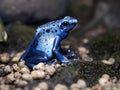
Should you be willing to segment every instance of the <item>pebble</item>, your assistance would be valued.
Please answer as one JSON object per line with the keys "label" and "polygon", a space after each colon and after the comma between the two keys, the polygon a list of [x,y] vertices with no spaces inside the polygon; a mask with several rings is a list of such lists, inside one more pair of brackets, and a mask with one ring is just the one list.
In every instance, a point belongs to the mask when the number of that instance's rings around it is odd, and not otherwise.
{"label": "pebble", "polygon": [[19,72],[15,72],[14,75],[15,78],[17,79],[21,78],[22,74]]}
{"label": "pebble", "polygon": [[24,52],[23,50],[22,52],[18,52],[12,59],[12,62],[18,62],[19,60],[19,59]]}
{"label": "pebble", "polygon": [[70,90],[67,88],[68,87],[62,84],[57,84],[54,88],[54,90]]}
{"label": "pebble", "polygon": [[75,83],[71,85],[70,88],[72,90],[79,90],[80,88],[80,86],[76,83]]}
{"label": "pebble", "polygon": [[8,85],[3,85],[5,84],[1,85],[0,86],[0,90],[10,90],[10,86]]}
{"label": "pebble", "polygon": [[108,74],[104,74],[103,73],[102,78],[110,79],[110,76]]}
{"label": "pebble", "polygon": [[92,62],[93,60],[93,58],[87,55],[82,55],[81,58],[82,56],[82,60]]}
{"label": "pebble", "polygon": [[4,53],[0,55],[0,62],[4,63],[8,63],[10,59],[10,55],[8,53]]}
{"label": "pebble", "polygon": [[40,70],[44,71],[45,70],[45,66],[44,63],[40,63],[38,64],[32,68],[34,69],[32,70]]}
{"label": "pebble", "polygon": [[107,60],[102,60],[103,63],[109,65],[113,65],[115,63],[115,59],[113,58],[111,58]]}
{"label": "pebble", "polygon": [[16,63],[12,65],[14,71],[20,71],[20,68]]}
{"label": "pebble", "polygon": [[80,79],[80,80],[77,81],[77,83],[75,83],[70,86],[71,90],[79,90],[85,88],[87,87],[85,86],[87,86],[85,81]]}
{"label": "pebble", "polygon": [[108,80],[104,78],[100,78],[99,80],[99,84],[102,86],[106,86],[108,84]]}
{"label": "pebble", "polygon": [[27,81],[18,79],[13,83],[17,86],[22,87],[27,85],[29,83]]}
{"label": "pebble", "polygon": [[27,80],[25,81],[29,81],[33,80],[33,79],[31,75],[26,73],[27,74],[24,74],[22,75],[22,79]]}
{"label": "pebble", "polygon": [[89,39],[87,38],[85,38],[81,41],[86,44],[87,43],[89,42]]}
{"label": "pebble", "polygon": [[61,67],[61,65],[60,64],[56,64],[55,67],[57,69]]}
{"label": "pebble", "polygon": [[45,73],[46,71],[49,75],[53,75],[56,71],[56,69],[52,66],[46,64],[45,67]]}
{"label": "pebble", "polygon": [[77,81],[77,84],[81,87],[79,88],[83,88],[87,87],[86,82],[83,80],[81,79]]}
{"label": "pebble", "polygon": [[48,90],[48,84],[46,82],[42,82],[38,84],[38,86],[40,89],[41,90]]}
{"label": "pebble", "polygon": [[25,61],[22,61],[18,63],[18,65],[20,68],[27,67],[25,64]]}
{"label": "pebble", "polygon": [[82,54],[88,54],[89,52],[89,50],[84,47],[79,47],[78,49],[81,55]]}
{"label": "pebble", "polygon": [[6,78],[6,83],[12,83],[15,79],[14,75],[15,74],[11,73],[7,75]]}
{"label": "pebble", "polygon": [[28,67],[25,67],[21,68],[20,72],[23,74],[26,73],[30,73],[30,69]]}
{"label": "pebble", "polygon": [[45,78],[45,72],[43,71],[32,71],[31,74],[34,80],[35,79],[40,79]]}
{"label": "pebble", "polygon": [[12,72],[12,67],[11,69],[10,65],[8,65],[4,67],[4,71],[5,73],[9,73]]}

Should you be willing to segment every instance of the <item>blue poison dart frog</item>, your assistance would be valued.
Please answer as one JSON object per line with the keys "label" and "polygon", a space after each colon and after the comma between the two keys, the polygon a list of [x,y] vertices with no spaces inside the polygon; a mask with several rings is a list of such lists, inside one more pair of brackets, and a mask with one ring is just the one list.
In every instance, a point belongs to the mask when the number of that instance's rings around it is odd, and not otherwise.
{"label": "blue poison dart frog", "polygon": [[62,63],[71,62],[71,61],[75,61],[74,59],[72,60],[68,60],[67,55],[62,52],[61,53],[61,49],[60,44],[63,39],[67,37],[70,30],[72,30],[77,23],[77,19],[73,18],[69,16],[64,17],[63,19],[52,21],[38,27],[36,31],[35,35],[30,45],[26,51],[21,57],[19,61],[20,61],[24,60],[27,66],[29,66],[31,68],[41,62],[47,63],[53,60],[53,59],[57,59],[58,60]]}

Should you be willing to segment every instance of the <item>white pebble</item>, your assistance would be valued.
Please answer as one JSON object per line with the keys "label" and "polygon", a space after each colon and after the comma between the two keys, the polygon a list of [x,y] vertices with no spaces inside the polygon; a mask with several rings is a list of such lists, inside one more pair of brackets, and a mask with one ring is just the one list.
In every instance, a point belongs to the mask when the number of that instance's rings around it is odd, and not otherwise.
{"label": "white pebble", "polygon": [[49,75],[53,75],[54,74],[56,70],[53,66],[47,65],[45,65],[45,73],[46,71]]}
{"label": "white pebble", "polygon": [[32,76],[31,75],[26,73],[27,74],[23,74],[22,77],[23,79],[27,81],[31,81],[32,80]]}
{"label": "white pebble", "polygon": [[24,74],[25,73],[30,73],[30,72],[29,68],[25,67],[24,67],[22,68],[21,68],[20,72]]}
{"label": "white pebble", "polygon": [[99,80],[99,84],[103,86],[105,86],[108,82],[108,80],[104,78],[100,78]]}
{"label": "white pebble", "polygon": [[38,79],[45,78],[45,72],[43,71],[32,71],[31,74],[33,78],[34,79]]}
{"label": "white pebble", "polygon": [[54,90],[69,90],[67,87],[67,86],[61,84],[57,84],[54,88]]}
{"label": "white pebble", "polygon": [[113,58],[108,59],[110,60],[102,60],[103,63],[109,65],[113,65],[115,63],[115,59]]}
{"label": "white pebble", "polygon": [[32,70],[43,70],[44,72],[45,68],[45,67],[44,63],[40,63],[38,64],[32,68],[34,69]]}
{"label": "white pebble", "polygon": [[87,86],[85,81],[81,79],[77,81],[77,83],[80,87],[81,88],[85,88]]}
{"label": "white pebble", "polygon": [[42,82],[38,84],[38,86],[40,89],[41,90],[48,90],[48,84],[46,82]]}

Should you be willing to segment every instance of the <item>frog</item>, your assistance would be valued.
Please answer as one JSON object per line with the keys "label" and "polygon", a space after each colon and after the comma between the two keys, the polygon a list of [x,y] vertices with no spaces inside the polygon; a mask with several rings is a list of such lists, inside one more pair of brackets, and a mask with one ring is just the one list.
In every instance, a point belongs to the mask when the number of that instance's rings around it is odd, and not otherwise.
{"label": "frog", "polygon": [[62,53],[61,46],[61,41],[67,37],[69,33],[76,25],[78,21],[74,18],[69,16],[65,16],[64,18],[57,20],[52,21],[45,24],[37,27],[35,34],[33,38],[33,39],[23,55],[21,57],[19,60],[19,61],[23,61],[24,60],[26,65],[31,68],[32,68],[36,65],[41,62],[46,63],[48,63],[54,59],[57,59],[59,62],[64,63],[75,61],[74,59],[72,60],[68,60],[66,57],[72,55],[68,52],[66,55],[63,51]]}

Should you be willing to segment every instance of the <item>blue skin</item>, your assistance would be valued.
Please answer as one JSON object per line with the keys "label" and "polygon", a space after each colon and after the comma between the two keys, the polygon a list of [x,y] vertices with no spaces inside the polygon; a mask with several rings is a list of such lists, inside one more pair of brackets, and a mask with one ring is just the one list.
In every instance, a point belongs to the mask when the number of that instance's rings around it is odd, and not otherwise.
{"label": "blue skin", "polygon": [[[70,30],[72,30],[77,23],[77,20],[71,17],[67,16],[62,19],[50,22],[48,22],[48,23],[38,27],[35,34],[34,39],[33,38],[32,42],[26,51],[21,57],[19,61],[20,61],[24,60],[28,67],[29,66],[31,68],[41,62],[47,63],[51,61],[56,58],[58,60],[63,63],[74,61],[75,60],[68,60],[66,59],[67,57],[67,54],[63,55],[65,54],[63,52],[59,52],[61,51],[60,48],[61,50],[60,43],[61,41],[68,36]],[[69,53],[68,51],[68,54],[69,55],[72,55],[70,54]],[[66,56],[66,57],[65,59],[65,56]]]}

